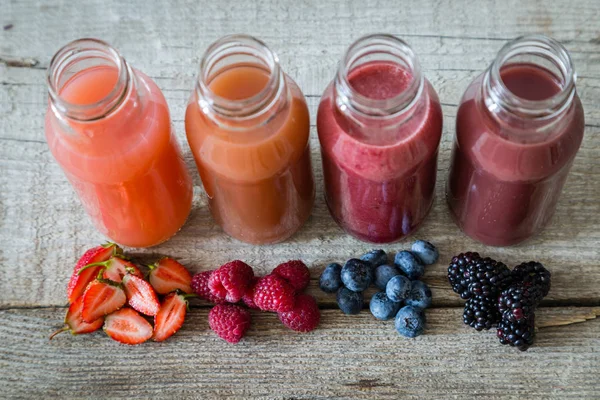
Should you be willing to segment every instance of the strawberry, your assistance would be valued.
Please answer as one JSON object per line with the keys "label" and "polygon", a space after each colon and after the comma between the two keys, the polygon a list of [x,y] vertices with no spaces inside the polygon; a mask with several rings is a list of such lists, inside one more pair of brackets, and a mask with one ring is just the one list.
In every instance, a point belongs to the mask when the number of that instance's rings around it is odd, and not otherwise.
{"label": "strawberry", "polygon": [[126,303],[127,299],[125,293],[120,284],[110,281],[102,279],[97,279],[89,284],[83,296],[83,308],[82,313],[83,321],[91,323],[98,319],[119,309]]}
{"label": "strawberry", "polygon": [[132,308],[141,313],[150,316],[155,316],[159,310],[160,306],[156,293],[150,284],[144,280],[134,275],[128,274],[124,276],[122,281],[125,293],[129,304]]}
{"label": "strawberry", "polygon": [[79,297],[72,303],[67,311],[65,318],[65,323],[64,327],[58,330],[51,335],[50,338],[51,339],[58,334],[66,331],[70,331],[72,335],[82,334],[94,332],[100,328],[105,320],[102,317],[90,323],[85,322],[82,318],[83,302],[83,297]]}
{"label": "strawberry", "polygon": [[70,303],[72,303],[83,294],[90,282],[92,282],[97,276],[102,267],[97,267],[84,269],[87,265],[108,260],[111,256],[122,253],[122,249],[113,243],[108,243],[108,244],[95,247],[86,251],[78,261],[74,269],[67,288],[67,296]]}
{"label": "strawberry", "polygon": [[188,304],[186,298],[187,295],[183,295],[175,292],[172,292],[166,296],[162,303],[158,312],[154,318],[154,341],[164,341],[177,332],[181,327],[184,321],[187,311]]}
{"label": "strawberry", "polygon": [[119,342],[130,345],[134,345],[142,343],[151,338],[153,333],[151,324],[133,309],[126,307],[114,312],[106,317],[103,329],[110,338]]}
{"label": "strawberry", "polygon": [[150,283],[157,293],[162,294],[167,294],[178,289],[185,293],[192,293],[191,283],[192,277],[190,273],[182,264],[171,258],[165,257],[160,260],[155,264],[149,266],[150,270],[148,279]]}
{"label": "strawberry", "polygon": [[98,276],[102,272],[102,278],[110,280],[119,283],[127,273],[143,278],[144,276],[137,266],[131,262],[118,255],[116,255],[105,261],[89,264],[82,268],[81,272],[89,268],[93,268],[98,266],[102,267],[98,273]]}

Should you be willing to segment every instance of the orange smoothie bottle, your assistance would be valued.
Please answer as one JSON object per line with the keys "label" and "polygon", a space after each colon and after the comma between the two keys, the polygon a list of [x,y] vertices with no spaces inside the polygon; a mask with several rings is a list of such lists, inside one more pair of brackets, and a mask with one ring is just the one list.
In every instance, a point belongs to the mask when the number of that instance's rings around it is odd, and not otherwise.
{"label": "orange smoothie bottle", "polygon": [[214,43],[206,52],[201,62],[199,77],[187,108],[185,120],[187,138],[195,159],[209,202],[212,214],[217,223],[231,236],[242,241],[255,244],[265,244],[283,241],[295,233],[309,217],[314,200],[315,190],[310,158],[309,139],[309,115],[304,97],[296,83],[281,70],[276,56],[260,40],[244,35],[226,36]]}
{"label": "orange smoothie bottle", "polygon": [[134,247],[146,247],[158,244],[168,239],[180,229],[190,212],[192,200],[192,183],[175,137],[172,132],[168,107],[161,91],[149,77],[134,69],[109,44],[93,39],[82,39],[70,43],[56,53],[48,70],[49,105],[45,123],[46,138],[50,149],[77,193],[84,207],[99,231],[118,244]]}

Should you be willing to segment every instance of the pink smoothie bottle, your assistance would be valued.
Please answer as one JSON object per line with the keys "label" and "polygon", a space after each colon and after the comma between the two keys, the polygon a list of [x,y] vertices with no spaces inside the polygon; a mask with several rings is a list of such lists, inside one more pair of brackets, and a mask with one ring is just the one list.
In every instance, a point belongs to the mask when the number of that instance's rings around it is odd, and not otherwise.
{"label": "pink smoothie bottle", "polygon": [[583,109],[575,87],[575,74],[569,54],[561,44],[548,37],[538,35],[517,38],[503,47],[489,68],[472,82],[465,92],[458,110],[456,132],[447,190],[447,200],[452,214],[460,228],[469,236],[488,245],[505,246],[521,242],[539,233],[551,218],[571,166],[582,141],[584,129]]}
{"label": "pink smoothie bottle", "polygon": [[354,237],[367,242],[383,243],[396,241],[413,232],[422,222],[432,206],[436,178],[438,150],[442,128],[442,114],[438,96],[429,82],[424,78],[413,50],[403,41],[391,35],[372,35],[361,38],[351,45],[344,55],[335,78],[325,91],[318,110],[317,125],[322,154],[326,201],[332,216],[341,227]]}

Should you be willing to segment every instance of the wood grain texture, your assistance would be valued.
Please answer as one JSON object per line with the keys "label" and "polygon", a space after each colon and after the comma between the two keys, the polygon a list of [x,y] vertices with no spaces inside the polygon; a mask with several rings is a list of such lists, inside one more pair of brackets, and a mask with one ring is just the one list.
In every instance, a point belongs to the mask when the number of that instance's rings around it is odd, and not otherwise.
{"label": "wood grain texture", "polygon": [[[411,398],[597,398],[600,392],[597,376],[600,365],[600,257],[600,11],[597,0],[520,0],[471,2],[467,0],[408,0],[400,3],[380,0],[224,1],[193,0],[149,1],[90,0],[78,2],[27,0],[0,0],[0,307],[0,397],[116,397]],[[133,252],[143,262],[163,254],[175,255],[194,272],[213,268],[236,257],[247,261],[264,274],[289,258],[302,258],[310,266],[313,278],[309,290],[324,308],[322,326],[312,334],[298,335],[283,328],[274,315],[255,313],[250,335],[238,346],[227,345],[208,330],[205,305],[198,302],[181,332],[169,342],[132,348],[118,345],[99,333],[77,338],[62,336],[49,343],[46,336],[63,320],[64,289],[74,263],[83,250],[105,239],[95,231],[45,144],[43,130],[46,103],[45,70],[55,50],[78,37],[100,37],[117,47],[130,63],[153,77],[165,94],[188,167],[195,174],[194,207],[186,226],[170,241],[154,248]],[[316,281],[326,263],[344,260],[373,247],[346,236],[333,222],[324,203],[319,148],[314,127],[317,105],[345,48],[360,35],[379,31],[396,34],[411,43],[443,104],[444,124],[434,208],[417,235],[437,243],[442,255],[439,264],[429,267],[424,278],[434,289],[434,308],[428,311],[428,334],[411,341],[398,337],[391,322],[377,322],[366,311],[354,318],[345,317],[334,308],[334,297],[319,292]],[[505,41],[526,33],[545,33],[561,41],[570,52],[578,72],[577,88],[585,109],[586,134],[552,222],[541,235],[521,245],[508,248],[485,247],[464,236],[452,222],[443,199],[457,106],[468,83],[486,68]],[[279,56],[284,70],[297,81],[307,97],[312,120],[311,144],[318,194],[311,220],[289,241],[275,246],[249,246],[227,237],[211,219],[190,152],[184,140],[183,114],[203,50],[220,36],[242,32],[262,38]],[[492,333],[481,334],[464,327],[460,320],[462,301],[450,290],[444,274],[450,256],[464,250],[477,250],[512,265],[537,258],[553,271],[553,288],[537,318],[539,330],[536,346],[525,354],[498,345]],[[411,239],[384,247],[387,251],[408,248]]]}

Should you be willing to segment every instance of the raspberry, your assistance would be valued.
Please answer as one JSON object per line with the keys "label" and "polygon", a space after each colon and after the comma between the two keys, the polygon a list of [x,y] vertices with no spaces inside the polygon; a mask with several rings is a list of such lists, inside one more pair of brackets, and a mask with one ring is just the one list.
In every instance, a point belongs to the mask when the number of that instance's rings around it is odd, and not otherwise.
{"label": "raspberry", "polygon": [[264,311],[284,312],[294,309],[295,295],[294,287],[278,275],[271,274],[261,278],[260,278],[255,287],[255,291],[253,299],[257,307]]}
{"label": "raspberry", "polygon": [[259,309],[254,302],[254,296],[256,284],[258,282],[259,278],[260,277],[254,277],[252,282],[249,288],[246,292],[244,296],[242,298],[243,303],[247,306],[252,309]]}
{"label": "raspberry", "polygon": [[195,274],[193,277],[191,283],[192,290],[201,298],[215,304],[221,304],[225,302],[225,301],[218,298],[212,294],[208,286],[208,282],[210,277],[214,271],[205,271]]}
{"label": "raspberry", "polygon": [[235,343],[239,342],[249,328],[251,321],[251,316],[249,311],[237,305],[225,304],[221,304],[213,307],[209,313],[209,324],[212,330],[220,337],[230,343]]}
{"label": "raspberry", "polygon": [[311,296],[303,294],[297,297],[294,308],[292,310],[278,313],[279,318],[285,326],[295,331],[302,332],[309,332],[315,329],[319,323],[320,319],[320,312],[316,300]]}
{"label": "raspberry", "polygon": [[224,300],[231,303],[235,303],[241,300],[251,283],[254,276],[252,268],[245,263],[239,260],[235,260],[225,264],[216,270],[210,277],[208,283],[211,293],[219,299]]}
{"label": "raspberry", "polygon": [[283,278],[295,288],[297,292],[304,290],[308,286],[310,279],[310,272],[306,265],[302,261],[298,260],[293,260],[285,263],[281,264],[274,269],[272,273],[279,276]]}

